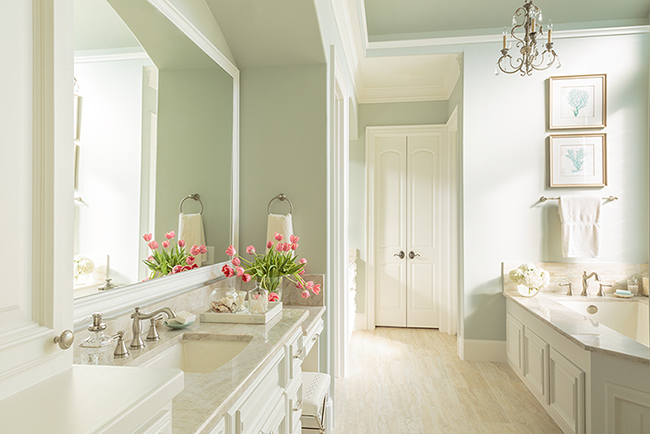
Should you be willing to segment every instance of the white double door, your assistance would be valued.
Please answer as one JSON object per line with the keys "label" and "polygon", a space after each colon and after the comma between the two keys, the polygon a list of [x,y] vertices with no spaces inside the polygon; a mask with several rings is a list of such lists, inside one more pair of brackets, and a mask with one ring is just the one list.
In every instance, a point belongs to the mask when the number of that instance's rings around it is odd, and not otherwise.
{"label": "white double door", "polygon": [[440,309],[442,214],[443,193],[441,171],[441,153],[445,137],[444,131],[435,129],[394,135],[384,134],[375,137],[374,187],[374,202],[375,290],[375,323],[379,326],[439,328],[440,323]]}

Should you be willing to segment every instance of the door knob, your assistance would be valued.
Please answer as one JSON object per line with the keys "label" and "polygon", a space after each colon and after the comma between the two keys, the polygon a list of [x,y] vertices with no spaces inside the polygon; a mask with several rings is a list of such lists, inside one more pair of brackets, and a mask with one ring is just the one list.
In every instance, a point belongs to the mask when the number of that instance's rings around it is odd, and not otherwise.
{"label": "door knob", "polygon": [[65,350],[71,347],[74,341],[74,334],[71,330],[66,330],[62,332],[60,336],[58,336],[54,337],[53,341],[58,344],[61,349]]}
{"label": "door knob", "polygon": [[404,251],[400,251],[399,253],[394,254],[394,256],[398,256],[400,259],[404,259],[405,255]]}
{"label": "door knob", "polygon": [[412,251],[409,252],[409,257],[410,259],[414,259],[416,257],[420,257],[420,254],[417,254]]}

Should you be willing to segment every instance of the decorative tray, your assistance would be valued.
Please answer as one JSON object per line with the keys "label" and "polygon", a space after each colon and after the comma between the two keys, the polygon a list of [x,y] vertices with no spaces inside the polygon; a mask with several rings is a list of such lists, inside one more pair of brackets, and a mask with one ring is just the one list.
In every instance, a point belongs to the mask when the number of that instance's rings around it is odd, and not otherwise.
{"label": "decorative tray", "polygon": [[206,322],[221,323],[235,323],[258,324],[266,324],[273,318],[282,312],[282,302],[269,302],[269,310],[264,314],[252,314],[248,312],[228,313],[217,313],[209,310],[200,314],[200,319],[202,323]]}

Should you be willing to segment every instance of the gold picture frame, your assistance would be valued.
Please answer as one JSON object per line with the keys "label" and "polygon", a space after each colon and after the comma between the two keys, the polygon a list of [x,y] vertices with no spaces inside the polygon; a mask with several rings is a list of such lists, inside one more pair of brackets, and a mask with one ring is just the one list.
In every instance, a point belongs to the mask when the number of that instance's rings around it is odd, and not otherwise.
{"label": "gold picture frame", "polygon": [[549,135],[549,175],[550,187],[607,187],[607,150],[605,133],[596,133],[592,134],[577,134]]}
{"label": "gold picture frame", "polygon": [[553,130],[562,129],[575,129],[602,128],[606,127],[607,109],[607,103],[606,86],[607,78],[606,74],[594,74],[590,75],[557,76],[549,78],[549,129]]}

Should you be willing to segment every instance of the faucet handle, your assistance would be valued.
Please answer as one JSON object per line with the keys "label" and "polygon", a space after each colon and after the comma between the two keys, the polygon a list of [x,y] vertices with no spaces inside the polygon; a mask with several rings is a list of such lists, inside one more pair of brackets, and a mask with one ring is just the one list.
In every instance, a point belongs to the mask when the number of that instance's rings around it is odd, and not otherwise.
{"label": "faucet handle", "polygon": [[574,296],[574,294],[572,288],[572,283],[570,282],[566,283],[560,283],[559,286],[568,286],[568,290],[566,294],[568,296]]}
{"label": "faucet handle", "polygon": [[604,287],[613,287],[613,285],[611,284],[604,284],[600,283],[599,286],[599,290],[597,294],[597,296],[604,297],[605,295],[604,291],[603,290]]}
{"label": "faucet handle", "polygon": [[117,344],[114,353],[114,358],[121,358],[128,357],[130,353],[129,352],[125,344],[124,340],[124,336],[125,332],[123,331],[118,331],[116,335],[114,337],[118,338],[117,339]]}
{"label": "faucet handle", "polygon": [[160,340],[160,337],[157,331],[156,324],[157,321],[163,318],[162,314],[151,318],[150,321],[150,326],[149,331],[146,338],[146,341],[156,341]]}

